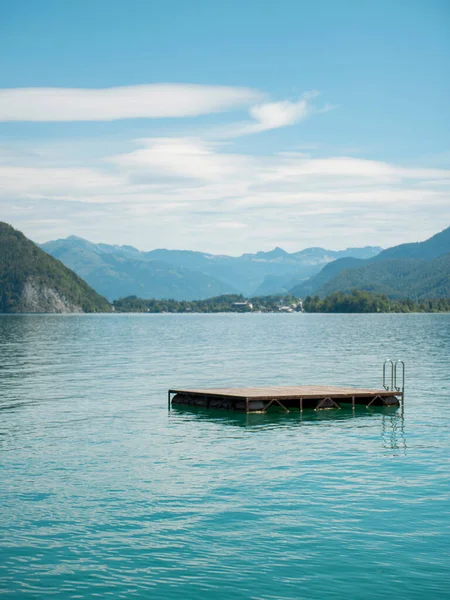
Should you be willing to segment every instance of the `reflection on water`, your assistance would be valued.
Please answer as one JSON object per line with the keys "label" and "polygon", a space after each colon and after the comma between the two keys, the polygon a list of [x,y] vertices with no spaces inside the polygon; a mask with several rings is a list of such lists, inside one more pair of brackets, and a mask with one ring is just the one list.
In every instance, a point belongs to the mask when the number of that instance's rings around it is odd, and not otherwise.
{"label": "reflection on water", "polygon": [[336,422],[350,420],[358,427],[358,421],[378,417],[376,421],[378,425],[380,438],[383,448],[393,450],[406,450],[405,413],[403,408],[395,407],[367,407],[358,406],[353,409],[346,407],[336,410],[335,409],[318,411],[310,410],[285,412],[280,410],[263,413],[251,413],[247,414],[242,412],[208,409],[183,405],[173,405],[169,412],[175,418],[181,418],[185,420],[197,420],[203,423],[215,423],[224,426],[246,427],[252,429],[295,428],[312,425],[318,422]]}
{"label": "reflection on water", "polygon": [[[448,449],[450,438],[450,315],[72,315],[68,316],[0,316],[0,588],[15,598],[88,598],[92,597],[239,600],[254,598],[277,600],[340,598],[384,600],[387,591],[398,600],[444,599],[449,596],[450,578],[447,564],[450,512]],[[325,384],[379,387],[382,361],[388,355],[406,360],[408,393],[404,408],[360,407],[337,410],[249,414],[175,406],[167,412],[167,389],[177,387],[208,387]]]}
{"label": "reflection on water", "polygon": [[399,414],[393,415],[382,415],[382,433],[381,435],[384,447],[393,450],[406,450],[407,447],[405,431],[405,421],[404,410],[400,410]]}

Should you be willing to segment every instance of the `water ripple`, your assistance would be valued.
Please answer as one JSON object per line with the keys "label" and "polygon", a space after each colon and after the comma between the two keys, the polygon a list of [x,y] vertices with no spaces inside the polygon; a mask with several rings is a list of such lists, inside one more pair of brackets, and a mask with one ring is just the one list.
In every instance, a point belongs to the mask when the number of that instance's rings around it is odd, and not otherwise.
{"label": "water ripple", "polygon": [[[450,496],[448,452],[450,433],[450,315],[294,315],[130,315],[0,316],[0,593],[16,598],[197,598],[266,600],[383,599],[389,594],[399,599],[449,598]],[[379,386],[380,362],[387,356],[403,358],[407,364],[406,412],[390,409],[251,415],[180,408],[167,412],[167,388],[179,386],[276,385],[323,383]]]}

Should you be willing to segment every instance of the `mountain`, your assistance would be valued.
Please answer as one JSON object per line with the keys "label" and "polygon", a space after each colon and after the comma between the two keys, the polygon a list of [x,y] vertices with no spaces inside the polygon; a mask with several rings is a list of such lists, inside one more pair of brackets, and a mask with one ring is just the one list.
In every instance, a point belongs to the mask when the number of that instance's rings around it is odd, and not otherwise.
{"label": "mountain", "polygon": [[422,242],[400,245],[384,250],[376,256],[366,260],[340,259],[323,268],[319,274],[291,290],[291,293],[300,296],[316,294],[322,297],[336,291],[347,292],[357,289],[385,294],[392,298],[401,298],[424,299],[450,296],[450,227]]}
{"label": "mountain", "polygon": [[233,287],[204,273],[174,266],[129,246],[116,246],[104,244],[95,244],[74,236],[62,240],[58,240],[42,244],[41,248],[71,268],[101,294],[112,300],[132,295],[144,298],[187,300],[202,299],[224,294],[231,294],[237,292]]}
{"label": "mountain", "polygon": [[450,252],[450,226],[444,230],[434,235],[430,238],[422,242],[411,243],[403,244],[389,248],[379,253],[374,259],[379,260],[405,258],[420,259],[429,260],[443,255]]}
{"label": "mountain", "polygon": [[245,257],[258,259],[263,260],[269,260],[286,259],[290,256],[286,251],[279,247],[275,247],[274,249],[268,252],[264,252],[260,251],[255,254],[248,254],[242,255]]}
{"label": "mountain", "polygon": [[107,300],[98,294],[79,277],[59,261],[47,254],[21,233],[6,223],[0,222],[0,313],[18,313],[27,312],[34,313],[109,312],[111,308]]}
{"label": "mountain", "polygon": [[326,260],[332,257],[332,260],[337,260],[346,257],[351,257],[365,259],[376,256],[384,250],[378,246],[366,246],[359,248],[348,248],[344,250],[334,251],[326,250],[320,247],[313,247],[302,250],[293,254],[292,256],[305,258],[309,257],[312,259]]}
{"label": "mountain", "polygon": [[147,298],[173,298],[179,300],[195,300],[223,294],[240,293],[249,296],[282,293],[298,282],[306,279],[317,273],[326,264],[342,256],[360,256],[365,258],[375,256],[382,248],[371,247],[335,251],[313,248],[290,254],[280,248],[267,252],[260,252],[236,257],[191,251],[159,249],[144,253],[130,246],[119,246],[94,243],[72,236],[65,239],[45,243],[41,247],[47,252],[59,259],[75,271],[99,292],[111,299],[132,295]]}
{"label": "mountain", "polygon": [[[321,272],[337,262],[355,260],[357,263],[357,258],[367,258],[376,256],[382,249],[379,247],[373,247],[369,246],[362,248],[350,248],[340,251],[331,251],[318,247],[308,248],[304,250],[288,255],[295,263],[296,267],[285,276],[275,275],[267,275],[252,295],[257,296],[292,293],[291,289],[302,290],[302,284],[310,280],[311,276]],[[302,291],[295,294],[299,296],[308,295]],[[261,252],[254,256],[261,256]]]}
{"label": "mountain", "polygon": [[365,262],[361,259],[352,257],[345,257],[347,258],[342,258],[325,265],[320,272],[311,278],[295,286],[289,290],[291,294],[297,297],[304,297],[315,293],[320,288],[342,271],[353,267],[357,267]]}
{"label": "mountain", "polygon": [[383,261],[376,261],[358,268],[345,270],[320,288],[319,295],[327,295],[335,291],[350,292],[355,289],[385,294],[393,299],[408,298],[419,300],[450,297],[450,253],[428,261],[420,259],[387,259]]}

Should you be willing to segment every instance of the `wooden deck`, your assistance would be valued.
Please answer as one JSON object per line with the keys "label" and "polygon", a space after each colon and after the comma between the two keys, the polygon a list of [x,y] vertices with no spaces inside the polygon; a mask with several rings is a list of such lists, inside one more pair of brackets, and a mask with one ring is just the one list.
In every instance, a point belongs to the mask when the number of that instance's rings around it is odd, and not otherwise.
{"label": "wooden deck", "polygon": [[169,406],[172,404],[189,405],[210,408],[218,408],[240,410],[248,412],[264,412],[273,405],[288,411],[292,409],[302,410],[306,408],[322,409],[331,408],[340,408],[342,403],[349,403],[353,408],[357,404],[368,406],[377,405],[381,406],[392,405],[398,405],[403,396],[403,392],[383,389],[344,387],[317,385],[308,385],[304,386],[251,388],[219,388],[185,389],[171,389],[168,393]]}

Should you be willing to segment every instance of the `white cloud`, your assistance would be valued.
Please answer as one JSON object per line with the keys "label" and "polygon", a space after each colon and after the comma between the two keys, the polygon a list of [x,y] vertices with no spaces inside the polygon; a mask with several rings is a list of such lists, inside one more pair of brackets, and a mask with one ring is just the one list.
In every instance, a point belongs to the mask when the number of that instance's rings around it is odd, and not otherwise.
{"label": "white cloud", "polygon": [[20,88],[0,90],[0,121],[109,121],[121,119],[142,118],[189,117],[224,111],[235,107],[246,106],[258,101],[261,97],[260,93],[248,88],[236,87],[187,84],[149,84],[145,85],[97,89],[41,88]]}
{"label": "white cloud", "polygon": [[114,193],[118,187],[123,185],[124,181],[120,176],[88,168],[40,168],[16,166],[0,166],[1,196],[19,198],[43,198],[47,197],[70,198],[83,197],[87,199],[100,193]]}
{"label": "white cloud", "polygon": [[[387,202],[435,203],[440,204],[448,199],[450,170],[423,168],[409,168],[379,161],[356,159],[350,157],[306,158],[302,155],[285,154],[262,156],[225,152],[216,144],[193,138],[149,138],[136,141],[138,149],[106,158],[96,167],[34,167],[15,165],[0,165],[1,195],[5,197],[29,198],[46,197],[93,203],[128,203],[142,206],[160,203],[188,207],[194,210],[200,206],[222,202],[220,209],[225,212],[244,206],[265,207],[300,206],[312,208],[310,204],[333,208],[351,203],[383,204]],[[239,218],[229,222],[242,222]]]}
{"label": "white cloud", "polygon": [[247,156],[232,154],[218,153],[214,151],[214,144],[197,139],[181,138],[152,138],[138,141],[143,147],[132,152],[111,157],[110,161],[117,165],[134,179],[141,181],[157,180],[163,177],[168,177],[186,179],[194,179],[204,181],[217,181],[222,179],[239,177],[243,170],[252,168],[253,159]]}
{"label": "white cloud", "polygon": [[111,121],[136,118],[170,118],[193,117],[247,107],[252,120],[240,122],[214,128],[204,135],[212,139],[232,138],[290,126],[316,113],[325,112],[333,108],[330,104],[319,108],[312,103],[319,93],[315,91],[307,92],[298,101],[261,102],[264,94],[246,87],[242,87],[168,83],[118,87],[99,89],[43,88],[24,88],[0,89],[0,122],[21,121],[42,122]]}
{"label": "white cloud", "polygon": [[305,93],[297,102],[286,101],[259,103],[250,107],[249,112],[254,121],[237,123],[226,127],[221,130],[216,130],[217,137],[230,138],[242,136],[280,128],[292,125],[300,121],[305,119],[315,113],[325,112],[333,108],[330,104],[320,108],[316,107],[311,101],[320,94],[315,91]]}
{"label": "white cloud", "polygon": [[291,154],[285,157],[284,161],[277,164],[270,170],[265,172],[264,177],[267,181],[310,181],[316,179],[328,186],[331,178],[337,183],[342,182],[347,185],[349,180],[365,184],[371,181],[378,184],[399,182],[410,179],[414,180],[437,181],[444,183],[450,176],[450,170],[425,168],[408,168],[379,161],[347,157],[333,157],[322,159],[316,159],[304,158],[303,154],[296,156]]}
{"label": "white cloud", "polygon": [[54,151],[53,162],[48,146],[41,167],[29,166],[29,157],[22,151],[16,158],[5,155],[0,168],[0,207],[4,218],[41,241],[74,233],[98,241],[132,244],[142,248],[173,247],[232,253],[265,249],[277,244],[294,251],[309,245],[322,245],[333,248],[365,244],[393,244],[406,239],[400,235],[401,228],[413,239],[422,239],[448,224],[450,170],[407,166],[347,156],[307,157],[301,153],[282,153],[263,156],[232,152],[231,145],[194,138],[166,138],[158,137],[124,142],[130,150],[95,160],[90,168],[71,165],[70,157]]}
{"label": "white cloud", "polygon": [[309,102],[310,94],[297,102],[286,101],[260,104],[250,108],[250,115],[258,122],[254,125],[260,131],[282,127],[293,124],[307,117],[312,110]]}

